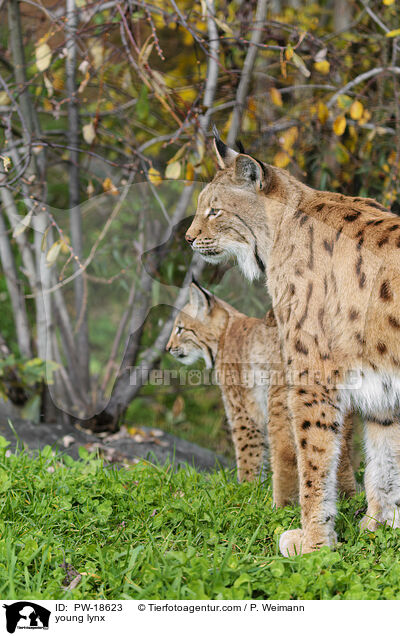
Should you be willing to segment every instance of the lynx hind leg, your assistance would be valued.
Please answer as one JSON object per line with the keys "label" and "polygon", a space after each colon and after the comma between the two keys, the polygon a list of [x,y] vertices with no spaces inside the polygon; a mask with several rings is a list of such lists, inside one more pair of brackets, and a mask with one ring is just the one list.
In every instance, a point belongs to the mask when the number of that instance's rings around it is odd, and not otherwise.
{"label": "lynx hind leg", "polygon": [[338,471],[338,486],[340,493],[349,498],[355,495],[356,491],[356,483],[352,461],[353,453],[353,418],[352,414],[348,414],[344,417],[343,426],[343,434],[341,440],[341,444],[340,457]]}
{"label": "lynx hind leg", "polygon": [[360,524],[361,529],[375,530],[379,524],[386,524],[395,528],[400,528],[400,423],[387,421],[383,424],[375,421],[365,421],[365,438],[366,466],[364,480],[368,506],[367,512]]}
{"label": "lynx hind leg", "polygon": [[266,440],[266,415],[260,408],[252,390],[244,386],[231,386],[224,389],[223,395],[226,413],[230,424],[232,438],[235,450],[238,479],[239,482],[252,481],[259,476],[265,463],[267,447]]}
{"label": "lynx hind leg", "polygon": [[270,453],[270,462],[272,471],[273,501],[275,506],[282,507],[297,501],[298,497],[297,455],[291,425],[291,420],[288,408],[288,391],[286,386],[270,386],[268,401],[268,438]]}

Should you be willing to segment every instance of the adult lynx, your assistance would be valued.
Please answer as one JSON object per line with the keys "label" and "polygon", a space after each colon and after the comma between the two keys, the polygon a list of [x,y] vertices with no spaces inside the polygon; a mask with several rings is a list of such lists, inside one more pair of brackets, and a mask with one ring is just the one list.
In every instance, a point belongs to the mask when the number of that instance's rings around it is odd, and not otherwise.
{"label": "adult lynx", "polygon": [[221,169],[200,194],[197,211],[186,237],[192,248],[213,264],[233,256],[249,280],[265,274],[276,318],[289,389],[289,404],[296,444],[302,514],[302,528],[284,532],[279,543],[284,555],[311,551],[323,545],[333,545],[335,541],[336,481],[344,414],[351,408],[358,408],[364,416],[367,460],[365,479],[368,509],[361,526],[373,529],[380,522],[400,527],[400,319],[400,219],[373,200],[314,190],[282,170],[230,149],[216,136],[215,143]]}

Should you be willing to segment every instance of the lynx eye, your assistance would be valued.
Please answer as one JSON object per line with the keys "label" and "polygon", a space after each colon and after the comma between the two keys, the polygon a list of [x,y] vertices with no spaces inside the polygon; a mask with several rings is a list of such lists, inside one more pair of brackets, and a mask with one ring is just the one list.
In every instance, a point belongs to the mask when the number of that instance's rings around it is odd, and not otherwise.
{"label": "lynx eye", "polygon": [[216,217],[220,215],[222,211],[215,208],[210,208],[207,214],[207,217]]}
{"label": "lynx eye", "polygon": [[177,326],[175,332],[176,335],[180,335],[182,333],[183,329],[183,327],[179,326]]}

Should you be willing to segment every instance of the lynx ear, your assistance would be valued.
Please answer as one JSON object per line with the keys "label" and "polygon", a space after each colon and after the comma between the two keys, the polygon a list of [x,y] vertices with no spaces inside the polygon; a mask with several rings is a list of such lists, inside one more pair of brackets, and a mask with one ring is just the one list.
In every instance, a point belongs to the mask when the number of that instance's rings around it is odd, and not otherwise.
{"label": "lynx ear", "polygon": [[208,314],[209,314],[214,305],[214,297],[212,294],[202,287],[194,279],[190,285],[189,298],[190,305],[192,306],[194,315],[199,318],[204,318]]}
{"label": "lynx ear", "polygon": [[246,154],[239,154],[235,160],[234,171],[236,181],[239,185],[248,186],[261,190],[264,188],[266,181],[266,167],[257,160]]}
{"label": "lynx ear", "polygon": [[227,146],[221,139],[218,131],[215,125],[213,127],[214,143],[214,147],[216,154],[218,163],[221,169],[224,169],[232,165],[239,153],[232,149]]}

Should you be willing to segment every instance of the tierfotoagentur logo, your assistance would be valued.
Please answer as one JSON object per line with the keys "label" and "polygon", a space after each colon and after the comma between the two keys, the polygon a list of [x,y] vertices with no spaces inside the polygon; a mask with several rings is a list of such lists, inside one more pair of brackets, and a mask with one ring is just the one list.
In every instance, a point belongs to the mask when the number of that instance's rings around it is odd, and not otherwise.
{"label": "tierfotoagentur logo", "polygon": [[13,634],[16,629],[48,629],[50,616],[51,612],[47,609],[37,604],[30,601],[20,601],[8,605],[4,604],[6,616],[6,624],[7,632]]}

